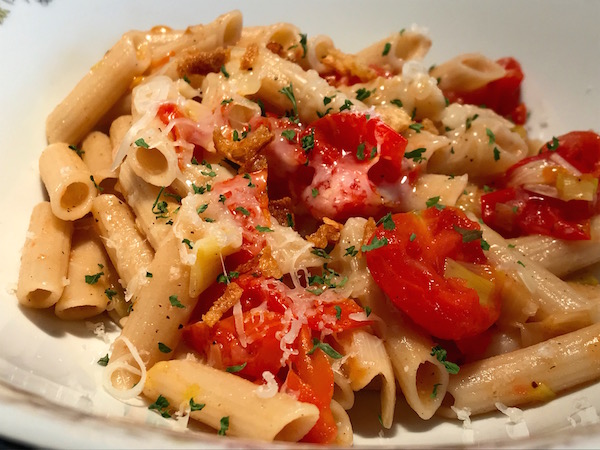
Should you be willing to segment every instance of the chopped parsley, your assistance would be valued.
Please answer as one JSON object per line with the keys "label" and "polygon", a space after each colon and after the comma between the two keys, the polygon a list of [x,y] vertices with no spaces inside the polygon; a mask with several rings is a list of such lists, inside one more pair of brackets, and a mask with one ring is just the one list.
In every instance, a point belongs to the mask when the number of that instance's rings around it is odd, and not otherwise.
{"label": "chopped parsley", "polygon": [[474,230],[462,228],[454,224],[453,226],[454,230],[460,234],[461,234],[463,243],[468,243],[482,238],[482,231],[480,230]]}
{"label": "chopped parsley", "polygon": [[356,91],[356,99],[360,101],[362,101],[369,97],[374,91],[373,89],[373,91],[363,88],[361,88]]}
{"label": "chopped parsley", "polygon": [[195,411],[199,411],[203,409],[205,406],[205,404],[201,403],[203,404],[196,403],[193,398],[190,398],[189,403],[191,412]]}
{"label": "chopped parsley", "polygon": [[417,236],[416,233],[413,232],[413,234],[412,232],[409,238],[409,241],[412,242],[416,239]]}
{"label": "chopped parsley", "polygon": [[182,243],[186,245],[189,249],[192,249],[193,247],[193,245],[189,239],[185,238],[182,241]]}
{"label": "chopped parsley", "polygon": [[324,353],[333,359],[341,359],[343,356],[332,347],[328,344],[321,342],[318,338],[313,338],[313,348],[306,353],[309,355],[313,354],[317,349],[321,349]]}
{"label": "chopped parsley", "polygon": [[298,112],[297,105],[293,90],[293,86],[291,82],[290,85],[279,90],[279,93],[281,93],[285,95],[290,101],[292,105],[293,111],[293,117],[296,118],[298,117]]}
{"label": "chopped parsley", "polygon": [[167,218],[168,210],[168,204],[164,201],[159,201],[159,200],[165,189],[165,186],[161,187],[157,196],[152,206],[152,211],[154,215],[155,213],[156,218]]}
{"label": "chopped parsley", "polygon": [[169,353],[173,350],[172,349],[168,347],[168,346],[161,342],[158,343],[158,348],[160,352],[165,353]]}
{"label": "chopped parsley", "polygon": [[227,198],[224,194],[220,194],[219,197],[218,202],[220,202],[224,204],[227,199]]}
{"label": "chopped parsley", "polygon": [[150,405],[148,407],[149,410],[154,410],[158,411],[161,415],[161,416],[165,418],[169,418],[172,416],[171,415],[168,411],[169,405],[170,407],[168,400],[164,397],[161,395],[159,395],[156,401]]}
{"label": "chopped parsley", "polygon": [[391,212],[388,212],[387,214],[380,219],[377,223],[377,225],[382,224],[383,224],[383,228],[390,231],[395,229],[396,227],[395,223],[392,218]]}
{"label": "chopped parsley", "polygon": [[197,213],[200,214],[204,212],[208,207],[208,203],[206,203],[197,208]]}
{"label": "chopped parsley", "polygon": [[139,138],[134,142],[136,146],[141,147],[147,149],[149,148],[149,146],[145,141],[143,138]]}
{"label": "chopped parsley", "polygon": [[435,356],[438,361],[442,363],[450,374],[457,374],[460,368],[457,364],[450,362],[446,360],[447,356],[447,351],[440,346],[438,344],[432,348],[430,355]]}
{"label": "chopped parsley", "polygon": [[178,308],[185,308],[185,306],[178,300],[178,296],[176,295],[172,295],[168,297],[171,305]]}
{"label": "chopped parsley", "polygon": [[247,362],[242,363],[244,364],[238,365],[230,366],[226,368],[226,372],[233,373],[239,372],[245,368],[247,364]]}
{"label": "chopped parsley", "polygon": [[495,135],[491,129],[487,128],[486,129],[486,133],[489,139],[488,142],[489,145],[493,145],[495,142]]}
{"label": "chopped parsley", "polygon": [[191,84],[191,82],[187,76],[186,74],[185,76],[184,74],[183,79],[186,83]]}
{"label": "chopped parsley", "polygon": [[366,316],[367,317],[369,317],[372,311],[370,307],[369,306],[365,306],[364,309]]}
{"label": "chopped parsley", "polygon": [[341,307],[339,305],[335,305],[334,308],[336,311],[336,319],[339,320],[341,319],[341,315],[342,311]]}
{"label": "chopped parsley", "polygon": [[551,142],[546,143],[546,148],[547,146],[548,150],[553,151],[557,150],[559,146],[559,139],[553,136]]}
{"label": "chopped parsley", "polygon": [[256,185],[252,183],[252,179],[250,175],[251,174],[245,173],[242,177],[249,180],[249,182],[247,186],[252,188],[256,187]]}
{"label": "chopped parsley", "polygon": [[104,272],[99,272],[93,275],[85,275],[85,283],[91,285],[96,284],[99,280],[102,275],[104,275]]}
{"label": "chopped parsley", "polygon": [[274,232],[274,230],[268,227],[259,225],[256,225],[255,228],[257,231],[262,233],[267,232]]}
{"label": "chopped parsley", "polygon": [[344,103],[339,109],[340,112],[346,110],[350,110],[353,105],[353,103],[348,99],[347,98],[344,102]]}
{"label": "chopped parsley", "polygon": [[314,133],[315,129],[311,127],[310,134],[304,135],[301,140],[301,146],[305,153],[309,153],[314,147]]}
{"label": "chopped parsley", "polygon": [[351,246],[345,249],[346,251],[344,255],[342,256],[349,256],[353,257],[357,255],[358,254],[358,250],[355,249],[355,246]]}
{"label": "chopped parsley", "polygon": [[434,207],[439,210],[441,210],[445,208],[445,206],[439,203],[440,199],[440,196],[430,197],[426,202],[426,206],[427,208]]}
{"label": "chopped parsley", "polygon": [[420,133],[424,126],[422,124],[418,123],[414,123],[410,125],[409,124],[409,128],[415,131],[416,133]]}
{"label": "chopped parsley", "polygon": [[229,416],[225,416],[220,419],[220,428],[218,432],[218,435],[225,436],[229,428]]}
{"label": "chopped parsley", "polygon": [[107,366],[109,362],[109,357],[107,353],[104,357],[100,358],[97,362],[97,364],[103,366]]}
{"label": "chopped parsley", "polygon": [[115,295],[117,295],[117,293],[115,290],[108,288],[104,290],[104,292],[108,299],[111,300],[112,300]]}
{"label": "chopped parsley", "polygon": [[290,142],[293,142],[295,139],[296,134],[295,130],[287,129],[283,131],[282,130],[281,135],[285,138]]}
{"label": "chopped parsley", "polygon": [[431,394],[430,395],[431,398],[433,399],[437,398],[437,394],[438,386],[441,386],[441,383],[436,383],[433,385],[433,389]]}
{"label": "chopped parsley", "polygon": [[95,188],[101,193],[102,193],[104,189],[97,184],[94,179],[93,175],[90,175],[90,179],[92,182]]}
{"label": "chopped parsley", "polygon": [[361,246],[361,250],[362,252],[366,252],[374,250],[382,247],[387,245],[388,241],[386,237],[383,237],[380,239],[375,236],[369,245],[363,245]]}
{"label": "chopped parsley", "polygon": [[250,216],[250,212],[245,208],[241,206],[239,206],[235,208],[235,212],[236,211],[244,215],[245,216]]}
{"label": "chopped parsley", "polygon": [[234,279],[239,277],[239,272],[235,271],[230,271],[228,275],[224,273],[219,274],[217,277],[217,282],[221,283],[228,284]]}
{"label": "chopped parsley", "polygon": [[401,100],[399,99],[394,99],[390,101],[390,103],[398,107],[403,107],[403,104]]}
{"label": "chopped parsley", "polygon": [[489,243],[482,238],[481,239],[481,246],[482,250],[487,251],[491,248],[490,247]]}
{"label": "chopped parsley", "polygon": [[82,156],[85,152],[81,149],[74,145],[69,145],[68,148],[75,152],[79,157],[83,157]]}
{"label": "chopped parsley", "polygon": [[230,99],[226,99],[222,100],[221,105],[226,105],[232,102],[233,102],[233,98],[228,98]]}
{"label": "chopped parsley", "polygon": [[315,255],[325,259],[331,259],[331,257],[324,249],[318,248],[313,248],[311,251],[312,254],[316,254]]}
{"label": "chopped parsley", "polygon": [[318,196],[319,192],[317,188],[312,188],[311,193],[312,197],[315,198]]}
{"label": "chopped parsley", "polygon": [[497,161],[500,159],[500,152],[498,148],[496,147],[495,146],[493,150],[494,160]]}
{"label": "chopped parsley", "polygon": [[508,244],[507,247],[513,249],[517,247],[513,244]]}
{"label": "chopped parsley", "polygon": [[478,118],[479,116],[478,114],[474,114],[472,117],[468,117],[466,120],[465,127],[466,125],[466,130],[468,130],[471,128],[472,122]]}
{"label": "chopped parsley", "polygon": [[425,151],[426,153],[426,148],[418,148],[404,154],[404,158],[408,159],[412,159],[415,163],[418,163],[427,159],[422,156]]}
{"label": "chopped parsley", "polygon": [[518,260],[517,263],[518,264],[524,267],[525,267],[525,265],[522,261]]}
{"label": "chopped parsley", "polygon": [[302,46],[303,52],[302,58],[304,58],[306,57],[307,49],[307,34],[301,33],[300,34],[300,45]]}
{"label": "chopped parsley", "polygon": [[295,224],[294,223],[293,217],[291,213],[286,213],[286,220],[288,227],[289,227],[293,228]]}
{"label": "chopped parsley", "polygon": [[146,277],[148,278],[152,278],[153,276],[154,275],[150,272],[146,272]]}
{"label": "chopped parsley", "polygon": [[487,185],[485,185],[483,186],[483,190],[485,193],[489,193],[494,191],[494,189]]}
{"label": "chopped parsley", "polygon": [[382,54],[382,56],[384,56],[388,55],[391,49],[391,44],[390,42],[386,42],[383,49]]}
{"label": "chopped parsley", "polygon": [[365,158],[364,149],[365,151],[365,143],[363,142],[357,146],[356,155],[357,159],[361,161],[363,161]]}
{"label": "chopped parsley", "polygon": [[225,65],[222,65],[220,69],[220,72],[226,77],[224,78],[229,78],[230,75],[229,74],[226,70]]}

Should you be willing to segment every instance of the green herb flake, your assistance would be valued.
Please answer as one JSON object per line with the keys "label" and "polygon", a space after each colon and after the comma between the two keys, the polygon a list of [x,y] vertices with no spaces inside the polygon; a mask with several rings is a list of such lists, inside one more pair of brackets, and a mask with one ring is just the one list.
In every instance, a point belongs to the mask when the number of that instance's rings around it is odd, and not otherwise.
{"label": "green herb flake", "polygon": [[220,202],[224,204],[225,204],[225,203],[227,199],[227,198],[224,194],[220,194],[219,197],[218,202]]}
{"label": "green herb flake", "polygon": [[100,358],[97,362],[98,365],[103,366],[107,366],[109,362],[109,356],[107,353],[104,357]]}
{"label": "green herb flake", "polygon": [[285,138],[290,142],[294,142],[296,134],[296,132],[295,130],[287,129],[283,131],[282,130],[281,135]]}
{"label": "green herb flake", "polygon": [[517,247],[513,244],[508,244],[507,247],[513,249]]}
{"label": "green herb flake", "polygon": [[361,161],[363,161],[365,158],[364,149],[365,151],[365,143],[363,142],[357,146],[356,155],[357,159]]}
{"label": "green herb flake", "polygon": [[187,249],[192,249],[193,247],[193,245],[189,239],[185,238],[182,241],[182,243],[186,245],[189,248]]}
{"label": "green herb flake", "polygon": [[168,346],[161,342],[158,343],[158,348],[160,352],[165,353],[169,353],[173,350],[172,349],[168,347]]}
{"label": "green herb flake", "polygon": [[452,228],[461,235],[463,243],[468,243],[482,238],[482,230],[473,230],[459,227],[455,223]]}
{"label": "green herb flake", "polygon": [[426,206],[427,208],[434,207],[439,210],[441,210],[445,208],[445,206],[439,203],[440,199],[440,196],[430,197],[426,202]]}
{"label": "green herb flake", "polygon": [[450,374],[457,374],[460,368],[457,364],[450,362],[446,360],[447,356],[447,351],[440,346],[438,344],[432,348],[430,355],[435,356],[438,361],[442,363]]}
{"label": "green herb flake", "polygon": [[90,175],[90,179],[92,182],[94,186],[98,191],[98,192],[102,193],[104,190],[103,188],[98,185],[94,179],[93,175]]}
{"label": "green herb flake", "polygon": [[410,125],[409,124],[409,128],[413,130],[417,133],[420,133],[421,131],[424,127],[422,124],[418,123],[414,123]]}
{"label": "green herb flake", "polygon": [[325,354],[333,359],[341,359],[343,356],[332,347],[328,344],[321,342],[318,338],[313,338],[313,348],[306,353],[309,355],[313,354],[317,349],[321,349]]}
{"label": "green herb flake", "polygon": [[375,236],[369,245],[362,245],[361,248],[362,253],[374,250],[382,247],[388,245],[388,241],[386,237],[383,237],[380,239]]}
{"label": "green herb flake", "polygon": [[193,398],[190,398],[189,403],[191,412],[198,411],[202,410],[205,406],[205,404],[201,403],[196,403]]}
{"label": "green herb flake", "polygon": [[93,285],[97,283],[102,275],[104,275],[104,272],[99,272],[93,275],[85,275],[85,283],[91,285]]}
{"label": "green herb flake", "polygon": [[279,90],[279,93],[281,93],[287,97],[290,101],[292,105],[294,117],[298,117],[298,112],[297,105],[293,90],[293,86],[291,82],[290,85],[283,88]]}
{"label": "green herb flake", "polygon": [[245,216],[250,216],[250,212],[245,208],[241,206],[239,206],[235,208],[235,211],[240,213],[244,215]]}
{"label": "green herb flake", "polygon": [[290,213],[286,213],[286,220],[288,227],[289,227],[293,228],[295,224],[294,225],[294,220],[292,214]]}
{"label": "green herb flake", "polygon": [[345,249],[345,254],[342,256],[349,256],[353,257],[357,255],[358,254],[358,250],[355,249],[355,246],[351,246]]}
{"label": "green herb flake", "polygon": [[433,399],[437,398],[437,391],[439,386],[441,386],[441,383],[436,383],[433,385],[433,389],[431,394],[430,395],[431,398]]}
{"label": "green herb flake", "polygon": [[154,275],[150,272],[146,272],[146,277],[148,278],[152,278],[153,276]]}
{"label": "green herb flake", "polygon": [[307,134],[303,136],[301,140],[301,144],[302,148],[305,153],[309,153],[314,147],[314,133],[315,129],[311,127],[310,132],[310,134]]}
{"label": "green herb flake", "polygon": [[171,416],[168,411],[169,405],[170,407],[168,400],[164,397],[161,395],[159,395],[156,401],[150,405],[148,407],[149,410],[155,410],[159,412],[164,418],[170,418]]}
{"label": "green herb flake", "polygon": [[220,419],[220,428],[218,432],[218,435],[225,436],[229,428],[229,416],[225,416]]}
{"label": "green herb flake", "polygon": [[466,125],[466,130],[468,130],[471,128],[472,122],[478,118],[479,116],[478,114],[474,114],[472,117],[468,117],[466,120],[465,127]]}
{"label": "green herb flake", "polygon": [[495,135],[491,129],[490,128],[486,128],[486,133],[489,139],[488,142],[489,145],[493,145],[495,142]]}
{"label": "green herb flake", "polygon": [[316,254],[315,255],[325,259],[331,259],[331,257],[324,249],[318,248],[313,248],[311,251],[312,254]]}
{"label": "green herb flake", "polygon": [[390,42],[386,42],[383,49],[382,54],[382,56],[387,56],[391,49],[391,44]]}
{"label": "green herb flake", "polygon": [[209,205],[207,204],[209,203],[205,203],[197,208],[197,213],[200,214],[204,212],[205,212]]}
{"label": "green herb flake", "polygon": [[244,364],[238,365],[230,366],[226,368],[226,372],[233,373],[239,372],[245,368],[247,364],[247,362],[242,363]]}
{"label": "green herb flake", "polygon": [[172,295],[168,297],[171,305],[177,308],[185,308],[185,306],[178,300],[178,296],[176,295]]}
{"label": "green herb flake", "polygon": [[496,147],[494,147],[493,152],[494,160],[497,161],[500,159],[500,152],[498,148]]}
{"label": "green herb flake", "polygon": [[369,317],[372,312],[372,310],[369,306],[365,306],[364,309],[366,316],[367,317]]}
{"label": "green herb flake", "polygon": [[75,152],[79,157],[83,157],[82,156],[85,152],[81,149],[74,145],[69,145],[68,148]]}
{"label": "green herb flake", "polygon": [[482,238],[481,239],[481,246],[482,250],[487,251],[489,251],[490,247],[490,245],[487,241]]}
{"label": "green herb flake", "polygon": [[483,190],[485,193],[489,193],[494,191],[494,189],[487,185],[485,185],[483,186]]}
{"label": "green herb flake", "polygon": [[403,106],[403,104],[401,100],[399,99],[394,99],[390,101],[390,103],[400,108],[404,107]]}
{"label": "green herb flake", "polygon": [[221,101],[221,105],[226,105],[232,102],[233,102],[233,98],[227,98],[229,99],[225,99]]}
{"label": "green herb flake", "polygon": [[524,267],[525,267],[525,265],[522,261],[518,260],[517,263],[518,264]]}
{"label": "green herb flake", "polygon": [[339,109],[340,112],[346,110],[350,110],[353,105],[353,103],[348,99],[347,98],[344,102],[344,103]]}
{"label": "green herb flake", "polygon": [[256,225],[255,227],[257,231],[262,233],[267,232],[274,232],[274,230],[268,227],[259,225]]}
{"label": "green herb flake", "polygon": [[546,148],[547,146],[548,150],[553,151],[557,150],[559,146],[559,139],[553,136],[551,142],[546,143]]}
{"label": "green herb flake", "polygon": [[312,188],[311,193],[312,197],[315,198],[318,196],[319,192],[317,188]]}
{"label": "green herb flake", "polygon": [[335,305],[334,308],[336,311],[336,320],[340,320],[341,318],[342,309],[341,308],[339,305]]}
{"label": "green herb flake", "polygon": [[360,101],[362,101],[368,98],[374,91],[375,90],[372,91],[365,88],[361,88],[356,91],[356,99]]}
{"label": "green herb flake", "polygon": [[426,151],[426,148],[418,148],[404,154],[404,158],[408,159],[412,159],[415,163],[418,163],[423,161],[427,159],[422,156]]}
{"label": "green herb flake", "polygon": [[136,146],[147,149],[149,148],[149,146],[143,138],[139,138],[134,142]]}
{"label": "green herb flake", "polygon": [[220,69],[220,71],[224,76],[225,78],[229,78],[230,74],[227,71],[225,67],[225,65],[222,65]]}
{"label": "green herb flake", "polygon": [[416,239],[417,236],[416,233],[413,232],[413,234],[412,232],[409,238],[409,241],[412,242]]}
{"label": "green herb flake", "polygon": [[393,221],[391,212],[389,212],[379,220],[376,224],[377,225],[383,224],[383,228],[390,231],[395,229],[396,227],[394,220]]}

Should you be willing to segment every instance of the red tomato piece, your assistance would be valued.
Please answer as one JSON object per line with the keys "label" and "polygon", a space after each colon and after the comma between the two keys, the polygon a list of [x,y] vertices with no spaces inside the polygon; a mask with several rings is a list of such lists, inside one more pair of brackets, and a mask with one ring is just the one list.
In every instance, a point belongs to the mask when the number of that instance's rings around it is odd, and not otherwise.
{"label": "red tomato piece", "polygon": [[293,178],[294,183],[301,200],[316,219],[328,217],[341,222],[352,216],[371,216],[380,214],[383,210],[384,205],[400,201],[397,194],[387,198],[383,195],[386,187],[394,187],[394,192],[398,192],[404,182],[409,190],[403,156],[407,141],[382,121],[376,118],[368,119],[364,113],[345,113],[329,114],[309,125],[299,138],[308,159],[308,167],[314,170],[312,177],[307,178],[306,173]]}
{"label": "red tomato piece", "polygon": [[496,63],[504,67],[506,72],[504,77],[497,80],[493,81],[482,87],[471,91],[455,91],[445,90],[444,94],[450,102],[456,102],[462,104],[484,105],[501,115],[509,118],[516,124],[521,125],[525,123],[527,116],[525,105],[521,101],[521,85],[524,78],[524,75],[520,65],[517,60],[511,57],[498,59]]}
{"label": "red tomato piece", "polygon": [[183,329],[184,340],[197,351],[207,355],[210,359],[216,349],[220,359],[220,365],[218,361],[211,361],[224,368],[246,364],[244,368],[236,373],[254,380],[261,379],[263,371],[269,371],[275,375],[281,368],[282,349],[275,335],[284,329],[281,315],[270,311],[260,313],[244,312],[243,316],[244,332],[246,337],[247,345],[243,347],[235,327],[235,318],[231,316],[221,320],[211,327],[202,322],[198,322]]}
{"label": "red tomato piece", "polygon": [[[387,240],[387,244],[365,253],[368,267],[374,279],[396,306],[431,334],[439,338],[456,340],[480,334],[496,321],[500,313],[500,298],[494,270],[489,266],[481,247],[481,239],[476,235],[480,228],[478,224],[471,221],[458,209],[447,207],[441,210],[433,207],[423,211],[397,214],[392,215],[394,229],[384,223],[378,226],[370,242]],[[476,290],[468,286],[464,278],[443,276],[448,259],[469,264],[480,269],[477,274],[493,283],[494,289],[489,298],[481,299]]]}
{"label": "red tomato piece", "polygon": [[319,409],[319,419],[310,431],[302,438],[301,442],[324,443],[333,443],[337,435],[337,426],[330,407],[334,389],[334,380],[333,371],[326,355],[319,349],[308,355],[313,346],[310,331],[307,327],[303,327],[297,340],[298,344],[298,354],[293,357],[292,366],[284,384],[286,391],[297,395],[299,401],[314,403]]}
{"label": "red tomato piece", "polygon": [[[584,174],[590,174],[596,178],[600,178],[600,135],[590,131],[574,131],[558,137],[543,145],[539,154],[523,160],[508,169],[503,183],[507,188],[485,194],[481,197],[482,215],[484,222],[507,238],[530,234],[541,234],[568,240],[590,240],[590,218],[599,212],[600,205],[596,197],[595,201],[576,200],[567,201],[532,191],[532,187],[524,184],[528,179],[547,180],[543,183],[553,187],[556,182],[556,175],[553,171],[559,170],[566,171],[557,158],[562,159]],[[522,173],[527,167],[531,167],[529,176],[523,177]]]}

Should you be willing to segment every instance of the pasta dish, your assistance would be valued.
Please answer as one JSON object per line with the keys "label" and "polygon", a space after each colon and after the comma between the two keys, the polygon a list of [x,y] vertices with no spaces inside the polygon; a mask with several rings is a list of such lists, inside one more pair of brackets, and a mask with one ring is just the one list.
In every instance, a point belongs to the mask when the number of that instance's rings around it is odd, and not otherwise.
{"label": "pasta dish", "polygon": [[358,390],[379,391],[381,427],[391,428],[399,395],[423,421],[436,415],[466,421],[473,415],[549,401],[568,389],[600,379],[598,306],[599,286],[589,267],[600,260],[598,181],[600,174],[600,136],[591,130],[576,130],[544,142],[527,135],[527,107],[520,98],[524,73],[512,56],[494,60],[478,53],[462,53],[430,68],[422,63],[433,42],[415,26],[394,33],[354,54],[341,52],[326,35],[308,36],[291,23],[244,28],[241,13],[233,10],[209,23],[177,31],[160,25],[147,31],[127,31],[46,119],[47,146],[39,158],[39,173],[49,198],[34,207],[22,255],[16,298],[23,307],[47,309],[63,320],[86,320],[105,313],[122,328],[109,353],[100,358],[104,388],[118,400],[144,399],[145,406],[168,420],[195,420],[223,435],[257,439],[352,445],[354,432],[348,415]]}

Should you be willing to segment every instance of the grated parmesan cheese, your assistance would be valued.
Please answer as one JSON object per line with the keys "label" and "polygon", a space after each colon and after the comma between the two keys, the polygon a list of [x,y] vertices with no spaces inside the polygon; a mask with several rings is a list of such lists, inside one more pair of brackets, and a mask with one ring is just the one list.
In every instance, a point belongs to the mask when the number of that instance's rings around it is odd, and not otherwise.
{"label": "grated parmesan cheese", "polygon": [[269,371],[265,371],[261,374],[266,384],[261,385],[253,391],[260,398],[271,398],[275,396],[279,389],[278,385],[273,374]]}

